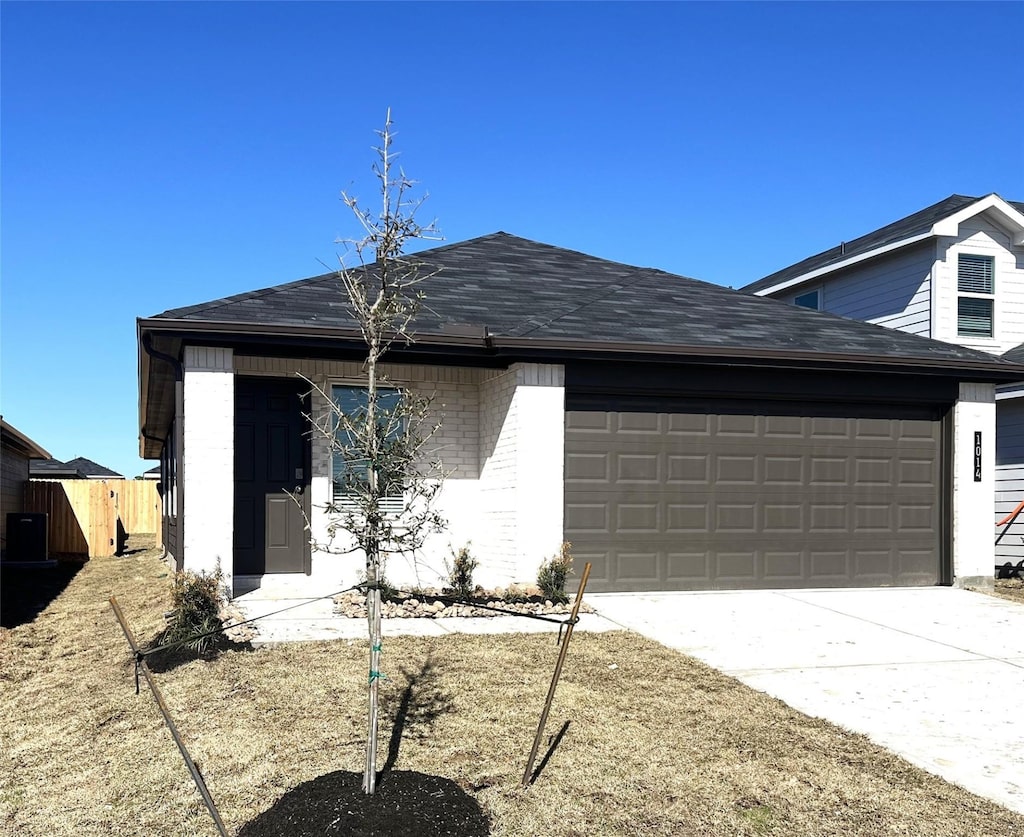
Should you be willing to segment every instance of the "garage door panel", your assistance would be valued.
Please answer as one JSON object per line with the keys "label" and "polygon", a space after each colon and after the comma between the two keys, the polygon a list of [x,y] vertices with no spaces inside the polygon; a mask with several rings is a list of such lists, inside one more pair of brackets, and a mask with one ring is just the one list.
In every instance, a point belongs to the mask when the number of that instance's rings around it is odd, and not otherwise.
{"label": "garage door panel", "polygon": [[935,584],[939,577],[940,441],[939,422],[830,417],[571,412],[566,419],[566,535],[579,561],[591,560],[593,590],[632,590]]}
{"label": "garage door panel", "polygon": [[618,483],[639,482],[658,484],[662,481],[660,462],[660,457],[656,454],[629,453],[615,455],[614,460],[613,472]]}

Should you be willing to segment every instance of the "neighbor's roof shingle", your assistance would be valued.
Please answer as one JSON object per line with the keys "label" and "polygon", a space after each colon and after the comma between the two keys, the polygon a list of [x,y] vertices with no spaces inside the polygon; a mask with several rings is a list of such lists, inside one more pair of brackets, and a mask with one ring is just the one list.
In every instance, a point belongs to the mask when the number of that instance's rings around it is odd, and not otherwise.
{"label": "neighbor's roof shingle", "polygon": [[[485,325],[494,337],[643,346],[692,347],[696,349],[885,355],[908,359],[1000,362],[992,356],[951,344],[940,343],[890,329],[801,308],[655,269],[629,266],[500,232],[421,252],[415,257],[441,271],[423,286],[426,301],[415,323],[418,334],[439,334],[446,323]],[[337,275],[328,274],[192,306],[169,310],[153,318],[216,323],[297,326],[310,329],[354,327]]]}
{"label": "neighbor's roof shingle", "polygon": [[[807,258],[745,286],[741,290],[748,293],[756,293],[761,290],[825,267],[871,251],[892,243],[927,233],[936,222],[981,199],[954,194],[939,202],[867,234]],[[1024,203],[1008,201],[1015,208],[1024,213]]]}

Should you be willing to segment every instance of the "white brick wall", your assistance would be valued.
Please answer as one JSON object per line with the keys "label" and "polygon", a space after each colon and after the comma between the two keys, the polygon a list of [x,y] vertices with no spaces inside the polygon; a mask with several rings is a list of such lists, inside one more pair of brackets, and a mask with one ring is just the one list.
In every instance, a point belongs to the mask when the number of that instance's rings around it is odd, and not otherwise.
{"label": "white brick wall", "polygon": [[[559,365],[524,364],[501,370],[387,364],[382,370],[390,382],[434,397],[434,408],[443,425],[432,446],[451,473],[438,496],[438,507],[449,523],[445,532],[432,538],[412,561],[394,556],[387,567],[390,580],[398,585],[433,584],[444,577],[444,563],[454,549],[467,544],[480,562],[475,581],[486,586],[533,581],[540,561],[556,552],[562,538],[564,407],[564,371]],[[365,378],[359,362],[306,361],[238,355],[234,359],[235,372],[248,375],[294,376],[298,371],[328,394],[332,384],[361,384]],[[327,441],[317,432],[312,433],[311,528],[314,543],[328,543],[328,518],[323,508],[330,498],[330,459]],[[312,581],[344,586],[354,582],[363,566],[362,556],[313,551]],[[328,407],[322,395],[314,391],[311,408],[314,416],[322,416]],[[334,548],[346,548],[339,535]]]}
{"label": "white brick wall", "polygon": [[[448,530],[430,539],[420,554],[410,558],[392,557],[388,567],[389,580],[398,585],[436,584],[445,573],[444,562],[454,549],[471,542],[475,552],[479,528],[479,382],[488,371],[469,368],[384,364],[380,370],[390,383],[433,398],[432,415],[441,421],[441,429],[428,443],[427,452],[440,458],[448,475],[437,498],[437,508],[448,520]],[[362,385],[366,379],[360,362],[297,360],[239,355],[235,359],[235,370],[240,374],[294,377],[299,372],[328,395],[332,385]],[[311,435],[312,460],[311,489],[311,536],[315,545],[343,551],[351,547],[342,534],[330,539],[325,508],[331,497],[331,465],[329,445],[323,435],[315,431]],[[361,554],[337,555],[325,549],[314,549],[312,556],[312,580],[344,586],[355,582],[365,563]],[[329,412],[328,402],[320,392],[312,390],[311,409],[314,417],[321,418]]]}
{"label": "white brick wall", "polygon": [[[954,408],[953,495],[953,563],[954,585],[991,586],[994,572],[995,554],[992,520],[992,501],[995,483],[995,387],[990,384],[960,383],[959,398]],[[974,472],[974,435],[976,431],[982,432],[981,482],[976,482]]]}
{"label": "white brick wall", "polygon": [[183,567],[191,571],[212,571],[219,565],[230,590],[233,565],[233,511],[234,379],[231,349],[186,347],[184,359],[183,472],[181,476],[185,507]]}
{"label": "white brick wall", "polygon": [[518,474],[517,465],[518,419],[515,398],[517,379],[516,369],[496,373],[480,384],[480,513],[480,535],[475,544],[481,557],[486,555],[486,567],[482,561],[478,572],[480,583],[488,587],[514,580],[516,573],[517,545],[516,489]]}

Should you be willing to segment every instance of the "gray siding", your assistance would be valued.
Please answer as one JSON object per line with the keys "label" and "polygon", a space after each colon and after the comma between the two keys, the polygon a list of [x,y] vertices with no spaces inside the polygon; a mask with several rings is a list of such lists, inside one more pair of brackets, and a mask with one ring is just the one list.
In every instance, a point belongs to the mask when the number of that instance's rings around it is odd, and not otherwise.
{"label": "gray siding", "polygon": [[[894,255],[874,260],[848,269],[826,279],[820,284],[822,309],[845,317],[874,323],[921,336],[931,336],[931,273],[935,255],[934,245],[929,242]],[[791,301],[798,295],[817,286],[809,284],[796,293],[789,293],[787,298]]]}
{"label": "gray siding", "polygon": [[0,453],[0,546],[6,550],[6,516],[8,512],[20,512],[24,510],[24,493],[29,474],[29,460],[24,454],[5,446]]}
{"label": "gray siding", "polygon": [[[1024,498],[1024,398],[997,401],[995,522],[1011,513]],[[996,559],[999,564],[1008,561],[1016,563],[1024,559],[1024,511],[1009,527],[1001,527],[995,531],[996,535],[1002,534],[996,546]]]}

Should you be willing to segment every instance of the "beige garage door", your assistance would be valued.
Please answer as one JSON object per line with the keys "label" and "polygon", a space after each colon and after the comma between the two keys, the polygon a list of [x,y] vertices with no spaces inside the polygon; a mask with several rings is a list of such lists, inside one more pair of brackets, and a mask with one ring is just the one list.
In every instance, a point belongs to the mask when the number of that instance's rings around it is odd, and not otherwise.
{"label": "beige garage door", "polygon": [[686,413],[571,411],[566,417],[565,530],[578,562],[593,562],[590,590],[607,591],[933,585],[940,579],[940,422],[930,420]]}

